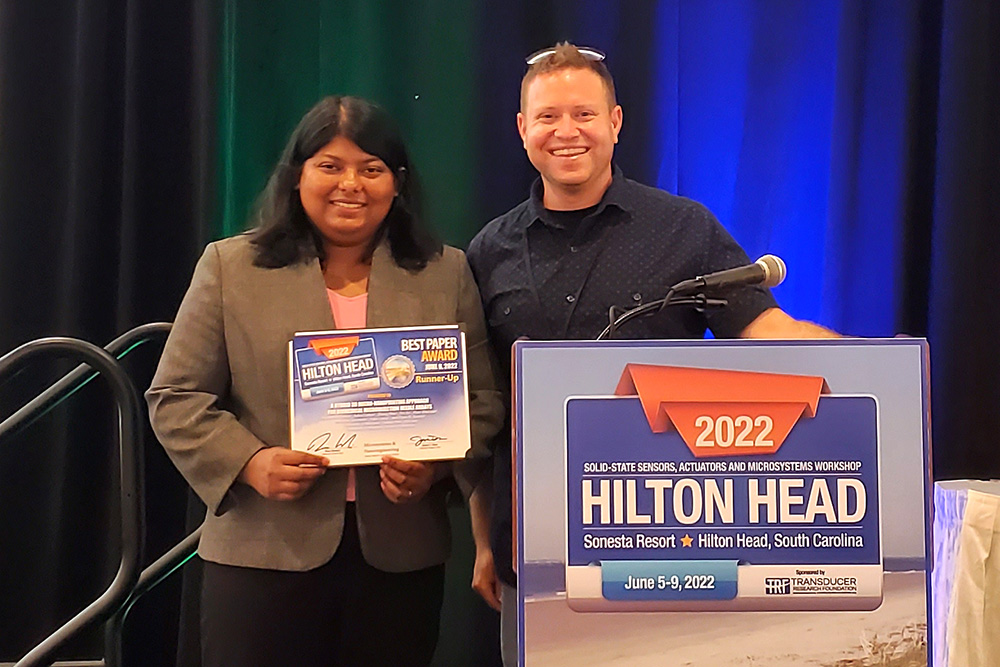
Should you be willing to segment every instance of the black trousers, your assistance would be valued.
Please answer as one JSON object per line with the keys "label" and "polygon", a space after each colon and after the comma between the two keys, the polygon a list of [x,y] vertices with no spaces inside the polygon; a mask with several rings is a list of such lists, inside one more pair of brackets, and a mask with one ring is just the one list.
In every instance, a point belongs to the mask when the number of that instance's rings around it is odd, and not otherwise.
{"label": "black trousers", "polygon": [[353,503],[348,503],[343,539],[334,557],[325,565],[307,572],[290,572],[237,567],[205,562],[202,595],[202,647],[203,667],[420,666],[428,666],[434,654],[439,632],[445,566],[441,565],[409,573],[387,573],[370,566],[362,558]]}

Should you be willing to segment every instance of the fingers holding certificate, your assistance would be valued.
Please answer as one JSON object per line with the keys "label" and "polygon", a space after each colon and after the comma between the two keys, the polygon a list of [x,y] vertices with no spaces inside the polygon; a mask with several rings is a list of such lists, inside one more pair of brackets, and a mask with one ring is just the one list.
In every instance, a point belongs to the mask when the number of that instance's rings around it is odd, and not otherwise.
{"label": "fingers holding certificate", "polygon": [[419,501],[426,493],[434,481],[435,467],[434,462],[408,461],[385,455],[380,466],[380,476],[381,488],[386,497],[393,503],[399,504]]}
{"label": "fingers holding certificate", "polygon": [[327,459],[320,456],[279,447],[267,447],[260,450],[246,463],[239,476],[239,480],[251,486],[264,498],[286,501],[298,499],[311,489],[316,480],[326,473]]}

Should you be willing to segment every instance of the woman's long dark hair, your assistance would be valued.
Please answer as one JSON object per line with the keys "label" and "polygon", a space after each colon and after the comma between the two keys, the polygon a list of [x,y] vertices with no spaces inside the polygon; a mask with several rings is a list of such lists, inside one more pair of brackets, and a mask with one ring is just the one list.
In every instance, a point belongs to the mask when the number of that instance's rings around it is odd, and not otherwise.
{"label": "woman's long dark hair", "polygon": [[368,251],[368,257],[386,236],[393,259],[401,267],[415,271],[422,269],[432,257],[441,252],[442,244],[422,223],[422,198],[418,181],[399,131],[385,110],[371,102],[357,97],[335,96],[324,98],[305,114],[293,132],[257,203],[251,240],[256,248],[255,264],[263,267],[278,268],[316,257],[325,260],[322,237],[303,209],[297,188],[304,162],[335,138],[343,135],[362,150],[381,159],[393,173],[398,192],[386,217],[375,233]]}

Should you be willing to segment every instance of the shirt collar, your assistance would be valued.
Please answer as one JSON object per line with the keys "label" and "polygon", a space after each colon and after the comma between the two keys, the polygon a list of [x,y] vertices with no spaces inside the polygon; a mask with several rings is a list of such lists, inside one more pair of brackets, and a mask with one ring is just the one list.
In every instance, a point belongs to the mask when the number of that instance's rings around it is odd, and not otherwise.
{"label": "shirt collar", "polygon": [[[602,197],[596,209],[589,217],[599,216],[609,206],[614,206],[625,212],[631,212],[631,208],[627,197],[625,179],[622,170],[616,165],[612,163],[612,181]],[[552,225],[543,203],[543,185],[541,177],[537,177],[531,186],[525,221],[525,229],[536,221],[540,221],[544,224]]]}

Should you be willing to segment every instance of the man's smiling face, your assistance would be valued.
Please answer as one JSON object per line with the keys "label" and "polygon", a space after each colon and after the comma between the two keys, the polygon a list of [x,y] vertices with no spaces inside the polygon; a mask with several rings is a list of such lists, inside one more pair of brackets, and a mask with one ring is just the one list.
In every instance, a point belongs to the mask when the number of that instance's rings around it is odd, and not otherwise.
{"label": "man's smiling face", "polygon": [[529,159],[539,172],[545,185],[546,206],[563,209],[561,205],[549,206],[550,194],[557,200],[585,202],[580,208],[596,204],[611,181],[611,159],[621,126],[622,114],[620,106],[611,105],[608,92],[600,76],[588,69],[566,68],[538,75],[530,83],[526,93],[524,107],[517,117],[518,129]]}

